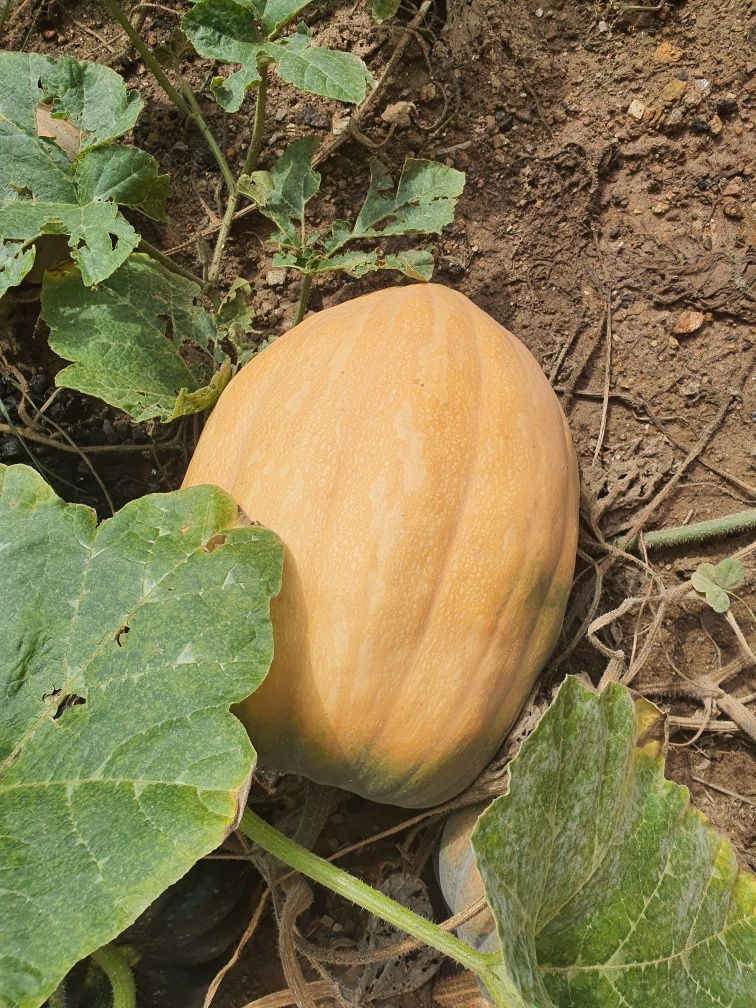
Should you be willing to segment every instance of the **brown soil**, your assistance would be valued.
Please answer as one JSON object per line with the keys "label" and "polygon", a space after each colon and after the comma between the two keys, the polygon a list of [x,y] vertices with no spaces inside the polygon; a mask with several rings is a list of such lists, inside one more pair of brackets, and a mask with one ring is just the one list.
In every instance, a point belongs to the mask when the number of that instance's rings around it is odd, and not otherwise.
{"label": "brown soil", "polygon": [[[753,12],[743,0],[693,0],[634,6],[621,0],[570,3],[563,0],[438,0],[416,32],[374,109],[323,165],[322,217],[345,216],[357,206],[367,178],[367,159],[376,154],[397,172],[407,155],[444,160],[468,173],[456,221],[435,244],[437,281],[457,287],[521,338],[539,360],[561,396],[580,455],[584,481],[586,548],[600,531],[608,539],[627,531],[646,505],[667,489],[645,521],[648,529],[696,521],[755,506],[756,340],[756,87]],[[685,599],[669,608],[633,686],[675,717],[701,719],[701,731],[671,724],[668,775],[690,787],[694,802],[731,840],[743,864],[755,866],[756,786],[752,740],[717,704],[679,691],[712,677],[741,654],[734,632],[723,617]],[[148,238],[197,271],[222,209],[221,179],[200,143],[188,130],[94,3],[83,0],[65,5],[30,3],[10,25],[8,47],[29,36],[27,48],[111,61],[148,100],[136,136],[172,175],[175,197],[167,226],[144,230]],[[176,486],[197,425],[185,421],[174,444],[152,447],[158,432],[150,425],[134,428],[111,409],[62,391],[47,414],[78,443],[147,444],[150,450],[89,457],[117,506],[146,491]],[[269,276],[268,228],[251,214],[238,222],[228,246],[227,278],[242,274],[252,282],[261,338],[279,334],[291,318],[298,293],[298,278]],[[403,12],[395,25],[373,26],[363,6],[350,2],[317,5],[309,19],[322,42],[361,53],[379,79],[412,14]],[[291,138],[315,130],[332,144],[345,110],[273,86],[266,149],[279,152]],[[274,924],[268,915],[214,1002],[232,1008],[285,985],[275,958]],[[31,305],[18,306],[2,345],[38,404],[47,398],[56,367]],[[571,672],[601,679],[608,659],[584,637],[566,658],[564,650],[591,610],[596,569],[581,560],[561,648],[546,682]],[[397,870],[420,871],[429,846],[425,828],[366,848],[346,864],[373,881]],[[62,494],[108,510],[102,492],[81,457],[29,443]],[[349,798],[331,820],[323,850],[335,849],[401,821],[401,813]],[[748,535],[700,546],[652,553],[648,560],[665,586],[675,586],[705,559],[714,562],[749,546]],[[321,898],[300,922],[304,935],[326,946],[360,934],[366,922],[336,898]],[[650,606],[615,619],[598,634],[605,649],[623,653],[626,671],[636,635],[641,649],[654,614]],[[648,588],[648,573],[623,561],[608,574],[596,603],[600,615]],[[385,274],[356,282],[338,274],[315,287],[312,309],[400,280]],[[202,103],[232,158],[237,159],[248,129],[243,115],[225,126],[208,98]],[[176,20],[163,10],[148,11],[143,31],[151,43],[163,41]],[[414,103],[411,125],[390,128],[380,114],[398,100]],[[730,696],[746,698],[754,691],[753,667],[722,683]],[[431,983],[383,1001],[384,1005],[430,1005]],[[738,601],[732,610],[752,648],[756,641],[753,615]],[[14,438],[0,435],[0,461],[28,461]],[[188,78],[201,91],[209,66],[187,62]],[[0,376],[0,393],[14,416],[15,386]]]}

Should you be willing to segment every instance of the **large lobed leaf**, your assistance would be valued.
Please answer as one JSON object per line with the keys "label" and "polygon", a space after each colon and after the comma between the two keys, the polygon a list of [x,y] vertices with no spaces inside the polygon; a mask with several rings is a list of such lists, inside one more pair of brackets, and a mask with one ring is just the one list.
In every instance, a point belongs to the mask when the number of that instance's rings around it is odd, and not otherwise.
{"label": "large lobed leaf", "polygon": [[261,213],[274,223],[278,229],[271,240],[286,248],[295,249],[299,247],[304,229],[306,204],[320,189],[321,176],[311,166],[312,158],[319,142],[315,136],[308,136],[293,142],[268,170],[240,176],[238,183],[239,191],[255,202]]}
{"label": "large lobed leaf", "polygon": [[562,684],[557,698],[511,764],[509,792],[492,803],[479,819],[471,839],[503,951],[499,988],[490,990],[497,1004],[543,1008],[751,1008],[756,1002],[756,879],[739,871],[733,849],[689,804],[687,789],[665,779],[661,744],[652,737],[659,712],[641,700],[636,707],[628,691],[615,683],[598,696],[570,677]]}
{"label": "large lobed leaf", "polygon": [[281,77],[304,92],[355,104],[363,101],[368,86],[374,85],[374,80],[361,59],[353,54],[310,45],[309,33],[303,26],[291,35],[278,41],[272,40],[310,0],[207,0],[198,0],[182,18],[181,27],[200,56],[230,64],[240,64],[240,69],[227,77],[216,77],[210,85],[217,101],[228,112],[238,111],[248,89],[260,82],[260,64],[275,63]]}
{"label": "large lobed leaf", "polygon": [[371,175],[368,193],[356,220],[353,232],[354,237],[371,237],[420,233],[440,233],[443,227],[452,222],[457,199],[462,193],[465,182],[464,173],[437,162],[420,159],[408,159],[405,163],[395,190],[390,174],[378,160],[370,159]]}
{"label": "large lobed leaf", "polygon": [[24,466],[0,467],[0,556],[2,560],[3,604],[0,608],[0,909],[0,1007],[37,1008],[78,960],[117,936],[166,888],[223,839],[244,801],[254,753],[241,724],[229,713],[229,707],[252,692],[265,676],[273,653],[268,603],[279,590],[283,548],[273,534],[257,527],[235,527],[236,507],[223,491],[205,486],[135,500],[98,527],[91,509],[62,503],[34,471]]}
{"label": "large lobed leaf", "polygon": [[212,406],[231,374],[222,368],[212,379],[208,373],[190,370],[181,353],[184,343],[207,351],[219,336],[218,320],[195,302],[201,290],[198,285],[171,272],[145,254],[136,253],[95,289],[90,288],[76,269],[46,274],[42,292],[42,317],[50,327],[50,345],[59,356],[74,363],[57,374],[56,384],[98,397],[126,412],[137,422],[159,417],[163,422]]}
{"label": "large lobed leaf", "polygon": [[155,160],[139,148],[111,143],[133,127],[143,105],[135,91],[129,91],[119,75],[107,67],[66,56],[56,60],[34,53],[0,52],[0,295],[21,281],[33,265],[36,240],[45,235],[67,235],[71,256],[89,285],[101,282],[120,266],[140,241],[136,232],[119,211],[116,204],[127,205],[154,219],[164,219],[164,204],[169,192],[168,176],[159,174]]}
{"label": "large lobed leaf", "polygon": [[274,223],[277,229],[269,240],[281,250],[274,256],[274,265],[293,268],[312,275],[339,269],[356,278],[377,270],[398,270],[413,279],[427,281],[432,277],[434,261],[429,249],[388,254],[345,247],[353,243],[367,239],[440,232],[453,218],[457,200],[465,185],[465,174],[434,161],[407,159],[395,189],[389,172],[376,160],[371,160],[371,174],[368,192],[354,225],[342,220],[334,221],[329,232],[306,235],[305,216],[307,202],[319,191],[321,176],[312,168],[312,160],[319,141],[313,137],[306,137],[292,143],[267,171],[259,171],[239,177],[239,191],[255,202],[260,212]]}

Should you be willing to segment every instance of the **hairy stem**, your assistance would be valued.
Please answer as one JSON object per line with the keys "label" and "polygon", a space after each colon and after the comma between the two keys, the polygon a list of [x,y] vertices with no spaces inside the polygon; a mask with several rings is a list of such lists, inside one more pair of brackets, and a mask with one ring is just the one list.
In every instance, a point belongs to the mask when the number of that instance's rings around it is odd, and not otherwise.
{"label": "hairy stem", "polygon": [[[248,174],[255,170],[262,145],[265,120],[269,66],[263,66],[261,70],[261,78],[257,88],[255,112],[250,143],[241,173]],[[208,273],[208,278],[211,283],[216,281],[220,271],[223,252],[238,204],[239,194],[237,185],[234,181],[229,189],[227,202]]]}
{"label": "hairy stem", "polygon": [[[756,530],[756,509],[749,509],[719,518],[692,524],[653,531],[644,534],[644,543],[649,549],[670,547],[695,543],[701,543],[715,538],[739,534],[747,531]],[[637,539],[626,545],[627,550],[637,546]]]}
{"label": "hairy stem", "polygon": [[139,54],[142,60],[167,95],[180,111],[186,115],[191,116],[190,110],[180,94],[170,81],[144,41],[134,28],[118,0],[100,0],[101,4],[112,18],[122,27],[133,46]]}
{"label": "hairy stem", "polygon": [[321,833],[335,804],[338,792],[334,787],[320,784],[307,780],[305,786],[304,803],[301,810],[300,820],[292,839],[304,848],[311,849],[314,845]]}
{"label": "hairy stem", "polygon": [[313,275],[306,272],[303,276],[302,284],[293,323],[295,325],[302,321],[306,312],[309,301],[313,280]]}
{"label": "hairy stem", "polygon": [[139,250],[145,252],[160,263],[169,270],[199,285],[204,288],[207,284],[203,279],[184,267],[177,263],[159,249],[143,238],[140,238]]}
{"label": "hairy stem", "polygon": [[242,833],[265,850],[296,870],[353,902],[364,909],[436,949],[477,974],[487,986],[498,1008],[519,1008],[523,1004],[507,979],[497,967],[501,966],[500,954],[481,954],[454,936],[447,933],[425,918],[411,911],[339,868],[305,849],[267,824],[248,808],[243,814],[239,828]]}
{"label": "hairy stem", "polygon": [[180,91],[173,85],[145,42],[134,28],[118,0],[99,0],[108,13],[123,29],[144,63],[166,94],[181,112],[193,120],[205,140],[219,167],[229,189],[233,190],[234,180],[227,162],[204,118],[194,94],[182,79]]}
{"label": "hairy stem", "polygon": [[189,108],[189,113],[206,142],[217,163],[229,192],[235,189],[235,181],[228,162],[220,148],[206,121],[203,116],[195,95],[185,80],[181,76],[181,93]]}
{"label": "hairy stem", "polygon": [[132,970],[123,952],[113,945],[106,945],[92,953],[91,958],[107,977],[112,989],[113,1001],[113,1008],[136,1008],[136,996],[134,980]]}
{"label": "hairy stem", "polygon": [[258,84],[252,134],[249,147],[241,173],[249,173],[255,170],[262,145],[265,121],[268,82],[269,66],[265,65],[260,70],[261,78]]}

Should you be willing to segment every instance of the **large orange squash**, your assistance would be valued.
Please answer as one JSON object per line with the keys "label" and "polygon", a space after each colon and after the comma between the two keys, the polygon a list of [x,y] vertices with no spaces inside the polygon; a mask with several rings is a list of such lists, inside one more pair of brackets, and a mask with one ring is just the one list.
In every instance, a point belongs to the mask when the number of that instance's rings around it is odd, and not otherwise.
{"label": "large orange squash", "polygon": [[573,574],[578,520],[578,475],[568,428],[555,395],[533,357],[517,339],[459,293],[437,285],[416,285],[378,291],[309,317],[247,364],[227,387],[207,422],[183,484],[215,483],[232,494],[248,517],[275,531],[286,545],[282,592],[272,605],[276,657],[265,683],[238,709],[264,765],[405,807],[428,807],[458,794],[485,767],[511,725],[557,639]]}

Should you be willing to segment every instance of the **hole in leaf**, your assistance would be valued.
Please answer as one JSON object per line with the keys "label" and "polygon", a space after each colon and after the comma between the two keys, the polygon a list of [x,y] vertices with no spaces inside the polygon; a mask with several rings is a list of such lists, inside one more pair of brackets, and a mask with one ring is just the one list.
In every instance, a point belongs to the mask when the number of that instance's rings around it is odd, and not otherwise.
{"label": "hole in leaf", "polygon": [[165,328],[165,338],[170,342],[175,343],[177,342],[174,330],[173,320],[170,315],[162,314],[158,314],[158,318]]}
{"label": "hole in leaf", "polygon": [[60,719],[64,712],[74,706],[86,704],[86,699],[79,695],[72,693],[63,694],[62,690],[56,689],[43,696],[43,700],[47,702],[51,701],[55,701],[55,705],[52,716],[54,720]]}
{"label": "hole in leaf", "polygon": [[115,636],[115,640],[118,646],[121,647],[123,646],[122,642],[122,638],[129,633],[131,628],[127,625],[125,625],[116,632]]}
{"label": "hole in leaf", "polygon": [[203,545],[203,549],[207,552],[211,552],[216,548],[224,544],[226,540],[226,536],[223,534],[213,534]]}
{"label": "hole in leaf", "polygon": [[56,708],[53,714],[53,719],[57,720],[62,716],[65,711],[74,706],[86,704],[86,699],[76,694],[66,694]]}

